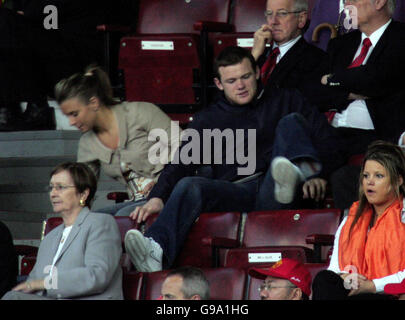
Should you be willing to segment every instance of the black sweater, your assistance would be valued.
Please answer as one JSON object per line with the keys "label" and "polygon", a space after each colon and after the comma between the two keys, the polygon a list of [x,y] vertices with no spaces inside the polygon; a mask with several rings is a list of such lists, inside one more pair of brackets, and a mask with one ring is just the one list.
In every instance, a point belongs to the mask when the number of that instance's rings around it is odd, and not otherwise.
{"label": "black sweater", "polygon": [[[323,164],[323,168],[320,176],[326,177],[341,164],[339,148],[340,144],[335,129],[328,124],[324,115],[319,113],[316,107],[312,106],[297,90],[289,89],[277,89],[265,94],[248,105],[240,106],[231,105],[223,95],[214,103],[205,109],[195,114],[194,119],[187,129],[193,129],[203,138],[203,129],[218,129],[222,132],[227,129],[232,131],[236,137],[236,129],[244,129],[243,144],[246,157],[249,153],[247,148],[252,147],[248,142],[248,129],[256,129],[256,161],[254,173],[266,171],[270,163],[276,128],[280,119],[293,112],[301,113],[308,121],[311,129],[311,137]],[[203,142],[196,139],[190,139],[182,143],[178,151],[180,156],[188,150],[201,151],[195,163],[185,164],[179,163],[166,165],[157,183],[152,190],[148,198],[158,197],[166,202],[175,185],[181,178],[194,175],[203,161],[209,159],[214,163],[214,142],[211,138],[211,154],[204,154]],[[213,179],[232,181],[245,177],[238,174],[238,170],[241,166],[236,160],[236,148],[225,148],[225,139],[222,139],[222,148],[217,148],[222,151],[220,163],[211,164]],[[231,164],[226,164],[226,157],[233,154],[235,161]]]}

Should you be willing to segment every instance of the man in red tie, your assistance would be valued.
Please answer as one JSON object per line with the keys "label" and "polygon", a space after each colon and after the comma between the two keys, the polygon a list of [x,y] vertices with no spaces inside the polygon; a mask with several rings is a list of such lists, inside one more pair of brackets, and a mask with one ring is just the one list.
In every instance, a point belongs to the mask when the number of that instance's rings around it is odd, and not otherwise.
{"label": "man in red tie", "polygon": [[312,97],[313,88],[304,89],[303,85],[309,82],[318,83],[321,77],[327,70],[327,56],[325,52],[307,43],[302,36],[305,27],[307,23],[308,9],[308,0],[267,0],[265,13],[266,21],[254,34],[254,44],[251,52],[261,69],[261,81],[266,89],[275,88],[295,88],[300,90],[308,98]]}
{"label": "man in red tie", "polygon": [[[266,21],[254,34],[254,43],[251,53],[257,62],[260,69],[261,84],[267,91],[276,88],[293,88],[298,90],[309,100],[314,103],[312,99],[320,84],[319,83],[321,76],[327,72],[328,58],[326,53],[320,49],[312,45],[308,44],[302,35],[307,23],[308,11],[308,0],[267,0],[265,13]],[[320,179],[313,179],[306,185],[305,198],[310,194],[324,194],[326,187],[326,180]]]}
{"label": "man in red tie", "polygon": [[[405,72],[405,24],[392,20],[392,15],[395,9],[395,0],[346,0],[345,5],[351,14],[351,24],[357,24],[357,30],[331,40],[328,45],[328,53],[330,57],[330,71],[322,77],[321,82],[325,87],[316,95],[321,99],[325,100],[321,104],[321,110],[334,109],[336,112],[331,120],[331,124],[336,127],[346,142],[347,149],[345,155],[347,159],[354,155],[364,153],[369,143],[377,139],[387,140],[397,144],[405,128],[405,91],[403,83],[403,76]],[[357,199],[354,198],[359,169],[355,170],[345,167],[332,176],[332,188],[339,199],[338,207],[347,208]],[[347,187],[347,181],[352,181],[353,192]]]}

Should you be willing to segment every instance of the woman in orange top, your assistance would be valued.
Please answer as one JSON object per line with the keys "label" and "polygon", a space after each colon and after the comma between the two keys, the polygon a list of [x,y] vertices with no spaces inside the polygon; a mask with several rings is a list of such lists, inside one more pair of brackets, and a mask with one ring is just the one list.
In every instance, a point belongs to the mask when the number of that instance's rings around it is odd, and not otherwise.
{"label": "woman in orange top", "polygon": [[376,141],[370,145],[363,161],[360,177],[359,201],[353,204],[347,217],[344,218],[336,233],[333,253],[328,270],[319,273],[313,281],[313,299],[344,299],[348,297],[361,298],[387,298],[382,295],[373,295],[377,293],[383,293],[385,285],[389,283],[399,283],[405,279],[405,199],[405,156],[401,148],[388,142]]}

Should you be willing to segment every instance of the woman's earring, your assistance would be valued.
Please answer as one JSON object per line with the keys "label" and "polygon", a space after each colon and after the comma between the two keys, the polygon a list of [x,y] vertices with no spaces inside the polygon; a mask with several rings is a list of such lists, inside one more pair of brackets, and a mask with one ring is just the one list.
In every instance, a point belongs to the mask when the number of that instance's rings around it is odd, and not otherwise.
{"label": "woman's earring", "polygon": [[79,202],[80,206],[84,207],[85,205],[85,201],[82,199],[81,198]]}

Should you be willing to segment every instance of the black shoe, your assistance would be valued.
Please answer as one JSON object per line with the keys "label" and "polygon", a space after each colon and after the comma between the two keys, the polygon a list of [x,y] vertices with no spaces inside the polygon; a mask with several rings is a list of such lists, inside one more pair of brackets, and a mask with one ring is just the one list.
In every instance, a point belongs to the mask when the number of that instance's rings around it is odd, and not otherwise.
{"label": "black shoe", "polygon": [[55,112],[53,108],[48,106],[44,107],[44,106],[39,107],[34,103],[28,103],[27,108],[23,115],[25,127],[24,131],[25,130],[55,130],[56,128]]}

